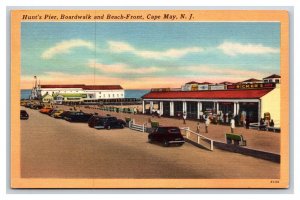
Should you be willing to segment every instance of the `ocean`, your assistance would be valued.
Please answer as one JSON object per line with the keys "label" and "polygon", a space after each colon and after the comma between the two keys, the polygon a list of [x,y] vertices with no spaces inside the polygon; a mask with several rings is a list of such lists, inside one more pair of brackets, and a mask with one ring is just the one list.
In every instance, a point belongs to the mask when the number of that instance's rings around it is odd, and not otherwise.
{"label": "ocean", "polygon": [[[140,98],[145,94],[149,92],[151,90],[125,90],[125,98]],[[31,90],[29,89],[25,89],[21,90],[21,99],[29,99],[30,93],[31,95]]]}

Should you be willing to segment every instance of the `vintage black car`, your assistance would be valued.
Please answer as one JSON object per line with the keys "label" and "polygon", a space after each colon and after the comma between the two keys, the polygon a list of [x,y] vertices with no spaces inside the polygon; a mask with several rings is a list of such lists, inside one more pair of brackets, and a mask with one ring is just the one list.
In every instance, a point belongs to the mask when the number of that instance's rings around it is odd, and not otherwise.
{"label": "vintage black car", "polygon": [[[107,130],[114,128],[124,128],[126,124],[126,122],[124,120],[118,119],[115,117],[105,116],[107,117],[100,117],[95,120],[96,122],[94,124],[94,128],[99,129],[109,129]],[[92,122],[91,125],[93,124]]]}
{"label": "vintage black car", "polygon": [[94,128],[95,124],[97,124],[100,120],[100,119],[103,117],[98,115],[94,115],[89,119],[88,124],[88,126],[92,128]]}
{"label": "vintage black car", "polygon": [[148,135],[148,140],[150,143],[155,141],[158,142],[162,143],[163,145],[167,147],[168,146],[171,144],[176,144],[180,146],[184,144],[185,142],[180,130],[178,127],[159,127],[155,129],[153,129],[155,130]]}
{"label": "vintage black car", "polygon": [[23,120],[27,120],[29,117],[28,113],[24,110],[20,110],[20,119]]}
{"label": "vintage black car", "polygon": [[70,122],[84,122],[84,123],[88,122],[88,121],[92,116],[92,114],[90,114],[82,112],[71,112],[67,114],[64,118],[66,120]]}

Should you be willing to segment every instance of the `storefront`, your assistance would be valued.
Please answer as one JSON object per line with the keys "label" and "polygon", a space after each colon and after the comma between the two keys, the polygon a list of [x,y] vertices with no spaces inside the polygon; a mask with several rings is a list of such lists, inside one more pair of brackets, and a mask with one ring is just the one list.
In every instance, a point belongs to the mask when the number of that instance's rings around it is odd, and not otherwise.
{"label": "storefront", "polygon": [[187,117],[190,118],[196,119],[197,117],[198,110],[197,107],[197,102],[187,102]]}
{"label": "storefront", "polygon": [[275,88],[243,89],[219,90],[195,91],[168,91],[154,92],[152,91],[142,97],[144,107],[147,102],[153,105],[155,102],[159,102],[160,110],[163,111],[163,116],[172,117],[182,117],[183,113],[186,113],[188,119],[200,119],[200,115],[212,113],[218,115],[222,114],[231,117],[238,117],[238,119],[245,117],[251,122],[257,122],[264,117],[264,113],[268,112],[279,127],[280,123],[280,115],[278,109],[280,106],[280,87]]}

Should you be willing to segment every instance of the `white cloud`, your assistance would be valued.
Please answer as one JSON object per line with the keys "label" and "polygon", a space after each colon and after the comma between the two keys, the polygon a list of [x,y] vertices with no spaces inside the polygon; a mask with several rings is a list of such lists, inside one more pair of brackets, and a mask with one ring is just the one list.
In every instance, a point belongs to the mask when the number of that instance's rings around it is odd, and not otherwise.
{"label": "white cloud", "polygon": [[150,59],[166,59],[170,58],[175,59],[180,58],[190,53],[196,53],[201,52],[205,49],[198,47],[192,47],[177,49],[170,49],[163,51],[159,51],[141,50],[136,48],[129,44],[124,42],[114,41],[108,41],[108,43],[110,51],[117,53],[121,53],[126,52],[131,53],[140,57]]}
{"label": "white cloud", "polygon": [[233,56],[240,54],[268,54],[279,53],[279,49],[277,48],[275,48],[264,46],[261,44],[250,44],[252,43],[245,44],[230,42],[224,42],[217,47],[217,49],[224,51],[222,52],[228,55]]}
{"label": "white cloud", "polygon": [[90,60],[88,64],[88,66],[92,68],[94,67],[99,70],[106,73],[119,74],[143,74],[159,72],[165,70],[158,67],[153,67],[155,66],[149,67],[145,67],[131,68],[127,65],[123,63],[107,64],[100,63],[94,60]]}
{"label": "white cloud", "polygon": [[95,45],[92,42],[80,39],[74,39],[70,40],[65,40],[55,44],[54,46],[49,48],[43,52],[41,57],[44,59],[50,59],[56,55],[59,54],[63,54],[70,53],[70,50],[74,48],[83,47],[88,49],[93,50],[95,49]]}

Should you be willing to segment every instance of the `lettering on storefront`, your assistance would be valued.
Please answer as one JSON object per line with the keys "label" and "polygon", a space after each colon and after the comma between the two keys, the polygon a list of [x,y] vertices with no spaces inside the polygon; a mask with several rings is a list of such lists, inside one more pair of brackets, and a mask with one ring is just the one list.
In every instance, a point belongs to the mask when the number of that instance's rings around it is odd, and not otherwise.
{"label": "lettering on storefront", "polygon": [[227,89],[257,89],[270,88],[274,88],[275,86],[275,84],[273,83],[254,83],[252,84],[241,84],[231,85],[227,85]]}

